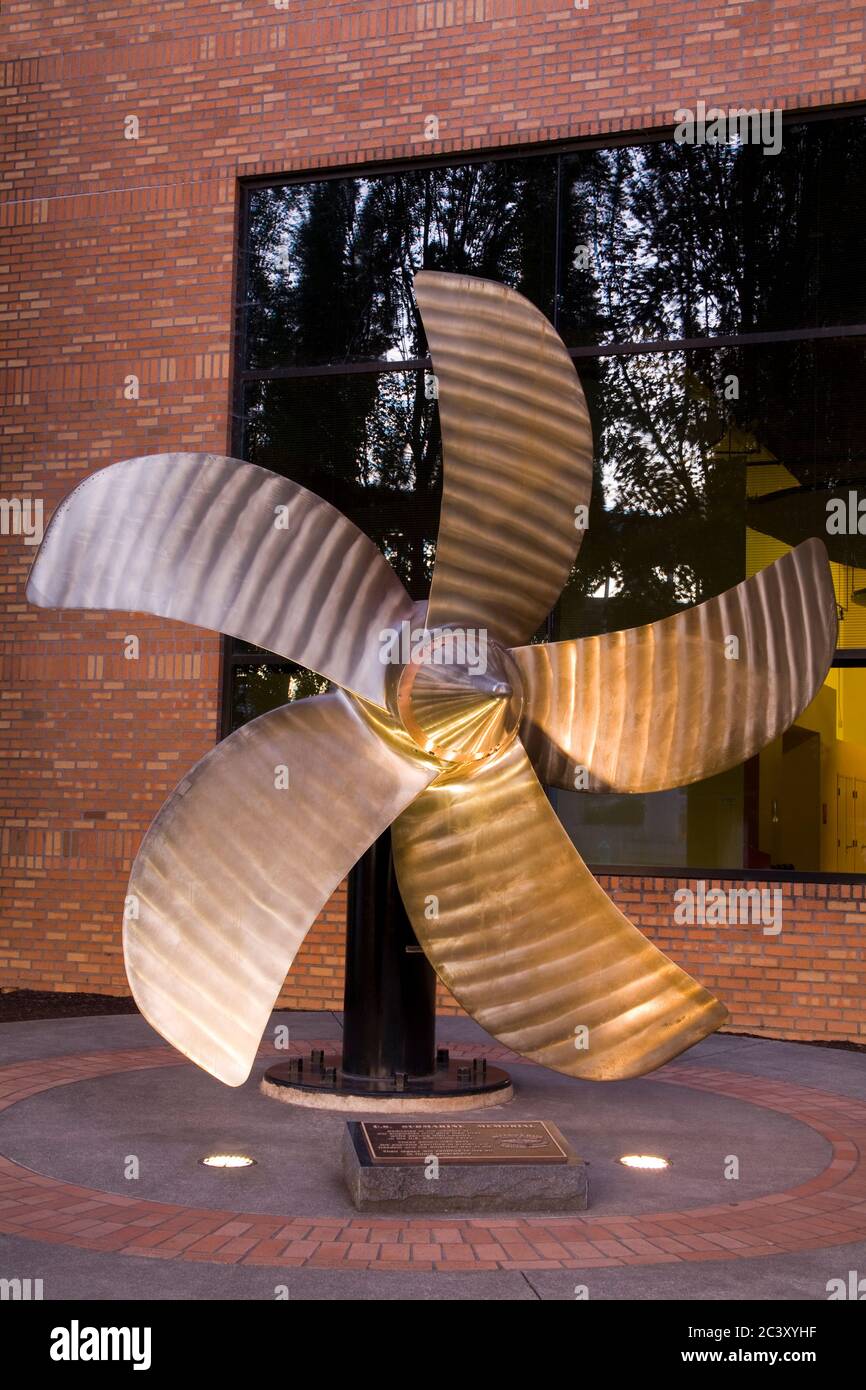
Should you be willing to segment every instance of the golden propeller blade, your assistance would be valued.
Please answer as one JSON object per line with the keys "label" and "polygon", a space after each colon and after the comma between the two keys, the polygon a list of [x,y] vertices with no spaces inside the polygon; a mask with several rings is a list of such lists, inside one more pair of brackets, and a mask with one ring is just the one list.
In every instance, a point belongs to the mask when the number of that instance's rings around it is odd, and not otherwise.
{"label": "golden propeller blade", "polygon": [[508,646],[529,640],[556,601],[574,562],[582,535],[577,507],[589,507],[592,478],[592,440],[589,418],[581,386],[568,353],[549,321],[521,295],[496,282],[440,272],[419,272],[413,281],[436,373],[444,458],[444,482],[440,526],[428,612],[430,628],[446,625],[486,631]]}
{"label": "golden propeller blade", "polygon": [[303,665],[384,708],[384,667],[376,638],[381,629],[396,629],[413,608],[400,580],[374,544],[330,504],[299,485],[255,465],[213,454],[174,453],[132,458],[101,470],[84,480],[57,508],[33,565],[27,585],[27,599],[38,606],[147,612],[232,635]]}
{"label": "golden propeller blade", "polygon": [[391,831],[400,890],[419,941],[440,977],[466,1010],[505,1046],[552,1069],[576,1076],[605,1081],[635,1076],[657,1067],[718,1028],[727,1016],[724,1006],[658,950],[618,910],[581,860],[555,815],[519,741],[515,740],[490,762],[463,767],[427,788],[395,821]]}
{"label": "golden propeller blade", "polygon": [[715,598],[650,625],[594,637],[515,649],[511,652],[523,676],[526,693],[520,735],[541,782],[574,790],[579,769],[589,771],[588,789],[646,793],[685,785],[743,763],[788,728],[817,694],[831,664],[836,643],[837,613],[833,583],[823,542],[811,539],[743,583]]}
{"label": "golden propeller blade", "polygon": [[273,710],[236,731],[196,764],[167,800],[145,836],[131,873],[124,922],[124,950],[127,975],[137,1004],[152,1026],[190,1059],[230,1086],[247,1079],[265,1024],[296,953],[320,909],[357,860],[438,770],[377,710],[337,691]]}

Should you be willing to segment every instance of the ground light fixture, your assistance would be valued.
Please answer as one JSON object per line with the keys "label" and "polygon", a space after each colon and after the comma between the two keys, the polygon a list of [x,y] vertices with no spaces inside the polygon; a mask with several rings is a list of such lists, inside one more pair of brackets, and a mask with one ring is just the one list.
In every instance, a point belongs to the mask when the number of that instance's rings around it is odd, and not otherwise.
{"label": "ground light fixture", "polygon": [[644,1170],[662,1170],[671,1167],[670,1160],[662,1156],[647,1154],[627,1154],[620,1157],[618,1163],[629,1168]]}
{"label": "ground light fixture", "polygon": [[201,1165],[213,1168],[228,1169],[244,1168],[256,1164],[256,1160],[250,1156],[234,1153],[214,1153],[200,1159]]}

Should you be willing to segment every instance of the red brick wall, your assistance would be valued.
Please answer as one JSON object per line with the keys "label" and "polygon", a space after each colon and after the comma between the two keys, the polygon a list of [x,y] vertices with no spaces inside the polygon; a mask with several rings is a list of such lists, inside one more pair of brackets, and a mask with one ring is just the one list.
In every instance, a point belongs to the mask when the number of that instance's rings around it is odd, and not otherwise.
{"label": "red brick wall", "polygon": [[601,880],[619,907],[666,953],[723,1001],[731,1014],[730,1030],[783,1038],[845,1039],[866,1044],[866,951],[863,944],[866,925],[866,887],[862,884],[736,882],[708,879],[705,887],[781,890],[778,934],[764,934],[761,925],[677,925],[674,921],[675,891],[684,886],[696,890],[696,881],[672,878],[603,876]]}
{"label": "red brick wall", "polygon": [[[780,1038],[866,1041],[866,888],[863,884],[759,882],[706,879],[705,888],[780,890],[779,933],[765,934],[759,921],[726,925],[678,925],[674,920],[677,889],[698,887],[694,879],[600,875],[600,881],[620,908],[656,945],[725,1003],[731,1016],[730,1030]],[[287,989],[285,999],[298,1007],[316,1006],[340,1009],[342,1002],[339,981],[325,987],[321,995],[310,981],[308,964],[315,969],[322,943],[333,940],[333,927],[312,932],[287,983],[296,975],[296,987]],[[461,1012],[450,994],[440,986],[439,1002],[442,1013]]]}
{"label": "red brick wall", "polygon": [[[669,124],[680,105],[773,103],[792,110],[866,97],[863,3],[696,4],[691,0],[590,0],[586,10],[552,0],[289,0],[284,9],[270,0],[184,0],[158,5],[7,0],[0,15],[3,121],[0,125],[0,403],[3,409],[0,497],[42,496],[46,512],[87,472],[119,458],[170,449],[227,451],[230,437],[231,316],[238,177],[645,129]],[[0,537],[3,626],[0,642],[0,895],[0,984],[124,992],[119,925],[128,866],[149,820],[184,770],[213,744],[217,725],[220,647],[212,635],[142,617],[54,614],[26,607],[22,586],[33,551],[18,537]],[[771,979],[746,941],[719,950],[694,931],[670,940],[663,906],[645,880],[620,881],[632,915],[686,965],[735,1002],[734,1023],[755,1030],[855,1037],[863,1011],[832,1000],[864,999],[857,933],[863,899],[820,887],[803,890],[802,943],[791,942],[790,975]],[[339,894],[309,937],[282,997],[303,1007],[339,1006],[342,903]],[[133,632],[142,640],[138,662],[123,659],[123,638]],[[124,379],[139,377],[140,399],[124,400]],[[139,139],[124,140],[124,119],[138,117]],[[424,138],[428,115],[439,117],[439,140]]]}

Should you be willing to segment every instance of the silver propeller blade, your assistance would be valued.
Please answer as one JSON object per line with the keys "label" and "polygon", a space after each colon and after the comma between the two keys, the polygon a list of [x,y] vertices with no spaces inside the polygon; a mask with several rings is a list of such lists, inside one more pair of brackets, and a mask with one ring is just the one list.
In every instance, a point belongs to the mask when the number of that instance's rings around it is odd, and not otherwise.
{"label": "silver propeller blade", "polygon": [[190,1059],[229,1085],[241,1085],[249,1074],[266,1022],[296,953],[317,914],[361,854],[436,774],[436,765],[411,750],[408,739],[390,725],[380,725],[378,712],[339,691],[281,707],[247,724],[209,752],[180,783],[160,811],[144,839],[131,873],[124,924],[126,972],[137,1004],[152,1026]]}
{"label": "silver propeller blade", "polygon": [[413,606],[399,579],[375,545],[335,508],[301,486],[257,466],[214,454],[174,453],[134,458],[112,465],[85,479],[64,501],[53,516],[30,573],[27,599],[38,606],[147,612],[235,636],[308,667],[345,688],[384,707],[385,667],[380,660],[379,631],[397,628]]}

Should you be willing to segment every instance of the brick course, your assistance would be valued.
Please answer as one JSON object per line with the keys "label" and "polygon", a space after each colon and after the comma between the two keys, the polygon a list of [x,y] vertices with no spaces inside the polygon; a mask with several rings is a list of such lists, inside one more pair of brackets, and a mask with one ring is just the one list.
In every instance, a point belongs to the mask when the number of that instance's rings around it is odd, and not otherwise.
{"label": "brick course", "polygon": [[[43,497],[46,515],[86,473],[120,458],[172,449],[230,451],[232,314],[239,178],[661,128],[679,106],[775,104],[792,111],[865,99],[864,3],[704,4],[592,0],[585,11],[558,0],[313,0],[167,3],[155,10],[127,0],[109,6],[12,0],[0,16],[3,122],[0,134],[0,399],[3,408],[0,497]],[[22,587],[33,552],[18,536],[0,536],[3,634],[0,644],[0,802],[2,806],[0,984],[126,993],[120,948],[120,920],[128,867],[150,819],[183,771],[214,744],[218,721],[221,647],[211,634],[141,616],[51,613],[27,607]],[[608,881],[618,902],[662,947],[728,1001],[735,1027],[777,1035],[864,1038],[863,889],[844,885],[786,885],[786,929],[778,940],[739,930],[671,926],[673,880],[622,877]],[[281,997],[299,1008],[339,1007],[345,898],[341,889],[310,934]],[[126,661],[122,644],[129,633],[141,639],[138,661]],[[125,400],[124,383],[132,374],[139,380],[139,399]],[[429,114],[439,118],[439,140],[424,137]],[[139,119],[138,140],[123,138],[128,116]]]}

